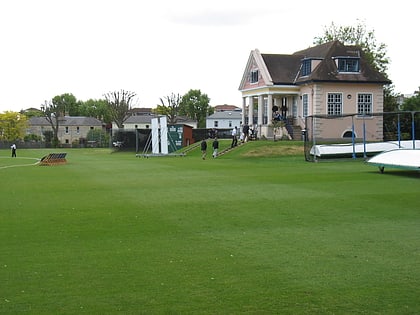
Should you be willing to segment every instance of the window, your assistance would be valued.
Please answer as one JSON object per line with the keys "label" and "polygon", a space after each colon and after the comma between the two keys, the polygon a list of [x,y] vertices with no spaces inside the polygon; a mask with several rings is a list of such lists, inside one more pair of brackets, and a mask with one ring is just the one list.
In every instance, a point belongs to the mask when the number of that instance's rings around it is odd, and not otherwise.
{"label": "window", "polygon": [[80,132],[80,128],[81,127],[77,126],[76,131],[77,134],[81,133]]}
{"label": "window", "polygon": [[327,100],[327,114],[330,115],[341,115],[342,113],[342,94],[340,93],[328,93]]}
{"label": "window", "polygon": [[259,72],[258,70],[253,70],[252,72],[251,70],[250,83],[256,83],[258,82]]}
{"label": "window", "polygon": [[67,125],[65,128],[65,133],[68,134],[69,134],[69,128]]}
{"label": "window", "polygon": [[214,127],[217,128],[218,126],[218,121],[214,121]]}
{"label": "window", "polygon": [[372,112],[372,94],[360,93],[362,94],[358,94],[357,107],[357,111],[359,115],[370,115]]}
{"label": "window", "polygon": [[306,76],[310,74],[311,72],[311,61],[310,59],[306,59],[302,61],[301,76]]}
{"label": "window", "polygon": [[232,121],[228,121],[228,126],[231,127],[232,127]]}
{"label": "window", "polygon": [[302,97],[303,114],[303,117],[307,117],[308,115],[308,94],[304,94]]}
{"label": "window", "polygon": [[359,58],[339,58],[338,61],[338,71],[341,72],[359,72]]}

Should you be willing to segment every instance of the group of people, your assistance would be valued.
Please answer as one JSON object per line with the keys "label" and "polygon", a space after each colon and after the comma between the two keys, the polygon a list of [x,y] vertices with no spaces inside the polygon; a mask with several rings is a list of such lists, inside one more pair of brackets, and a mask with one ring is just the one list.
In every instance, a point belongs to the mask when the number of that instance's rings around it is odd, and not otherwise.
{"label": "group of people", "polygon": [[[250,126],[246,124],[242,126],[242,131],[241,133],[236,125],[231,132],[232,139],[231,148],[232,148],[238,145],[238,135],[239,139],[242,143],[247,141],[251,138],[256,138],[256,129],[250,127]],[[213,138],[212,147],[213,150],[212,157],[215,158],[218,156],[219,142],[217,136],[217,131],[211,130],[213,131],[209,131],[209,138]],[[207,155],[207,142],[204,138],[201,142],[201,151],[202,155],[201,156],[204,161]]]}
{"label": "group of people", "polygon": [[[212,144],[213,154],[212,152],[212,157],[215,158],[218,156],[219,143],[217,138],[216,136],[213,140]],[[207,143],[205,139],[203,139],[201,143],[201,145],[202,159],[204,160],[206,159],[207,151]]]}
{"label": "group of people", "polygon": [[257,131],[256,128],[251,128],[248,124],[244,124],[242,128],[242,132],[239,131],[237,126],[233,127],[231,135],[232,135],[232,141],[231,146],[232,148],[238,145],[238,133],[239,135],[239,139],[242,143],[246,142],[250,139],[256,139],[257,135]]}

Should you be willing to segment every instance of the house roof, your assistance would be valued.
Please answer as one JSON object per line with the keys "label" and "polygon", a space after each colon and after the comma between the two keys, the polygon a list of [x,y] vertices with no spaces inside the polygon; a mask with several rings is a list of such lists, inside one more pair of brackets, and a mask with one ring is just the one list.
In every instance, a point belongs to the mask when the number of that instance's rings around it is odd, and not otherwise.
{"label": "house roof", "polygon": [[218,111],[220,112],[215,112],[215,113],[207,117],[209,119],[241,119],[242,117],[242,113],[237,111]]}
{"label": "house roof", "polygon": [[[359,46],[346,46],[338,41],[333,41],[327,43],[303,50],[295,53],[295,55],[313,59],[321,59],[321,63],[314,69],[309,76],[297,79],[296,83],[300,84],[309,82],[310,81],[358,82],[363,83],[377,83],[388,84],[392,82],[386,78],[386,76],[375,70],[367,61],[362,50]],[[334,59],[337,57],[360,57],[360,73],[342,73],[338,72]]]}
{"label": "house roof", "polygon": [[129,116],[124,122],[124,124],[150,124],[152,118],[156,118],[159,116],[145,115],[132,115],[134,116]]}
{"label": "house roof", "polygon": [[272,79],[273,83],[277,85],[283,85],[294,84],[295,79],[301,63],[302,56],[296,55],[270,54],[261,54],[264,61]]}
{"label": "house roof", "polygon": [[[251,52],[247,67],[243,76],[240,89],[244,86],[245,80],[248,76],[249,68],[253,57],[261,73],[261,76],[266,85],[299,85],[314,82],[334,82],[371,83],[388,84],[392,82],[383,74],[373,68],[367,61],[360,46],[347,46],[338,41],[332,41],[296,52],[291,55],[283,54],[260,54],[257,49]],[[358,73],[341,73],[337,71],[337,67],[335,61],[335,57],[360,57],[360,67],[361,71]],[[319,63],[308,76],[300,76],[302,60],[311,59],[318,60]]]}
{"label": "house roof", "polygon": [[[124,124],[150,124],[152,119],[160,117],[162,115],[135,115],[133,116],[129,116],[124,122]],[[181,124],[186,123],[194,123],[194,121],[186,117],[182,116],[178,116],[177,119],[177,123]]]}
{"label": "house roof", "polygon": [[[97,119],[92,117],[78,116],[65,116],[60,121],[60,125],[71,126],[101,126],[104,124],[99,120]],[[49,126],[50,124],[45,117],[31,117],[29,120],[29,124],[32,125],[45,126]]]}
{"label": "house roof", "polygon": [[223,105],[218,105],[214,106],[215,111],[239,111],[243,110],[241,108],[234,105],[229,105],[225,104]]}

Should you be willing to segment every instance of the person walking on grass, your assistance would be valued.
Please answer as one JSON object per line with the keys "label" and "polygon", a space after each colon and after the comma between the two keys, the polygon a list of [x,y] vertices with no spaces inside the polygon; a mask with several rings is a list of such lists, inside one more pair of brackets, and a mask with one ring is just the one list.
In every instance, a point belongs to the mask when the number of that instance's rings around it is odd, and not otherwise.
{"label": "person walking on grass", "polygon": [[215,137],[213,143],[212,142],[213,152],[213,158],[216,158],[218,155],[219,143],[217,139],[217,137]]}
{"label": "person walking on grass", "polygon": [[14,145],[13,143],[11,147],[12,157],[16,157],[16,148],[17,150],[15,143]]}
{"label": "person walking on grass", "polygon": [[201,149],[202,155],[202,159],[205,160],[207,151],[207,143],[205,139],[203,139],[201,143]]}

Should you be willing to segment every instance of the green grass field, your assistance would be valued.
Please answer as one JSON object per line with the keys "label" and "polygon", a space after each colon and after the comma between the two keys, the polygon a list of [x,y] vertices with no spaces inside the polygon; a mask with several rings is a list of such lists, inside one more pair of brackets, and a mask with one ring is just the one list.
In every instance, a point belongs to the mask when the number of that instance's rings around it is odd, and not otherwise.
{"label": "green grass field", "polygon": [[[315,163],[305,162],[300,142],[274,142],[254,141],[216,159],[212,159],[210,149],[206,161],[201,160],[199,148],[184,157],[137,158],[134,153],[121,152],[113,153],[106,149],[66,149],[68,164],[59,166],[37,166],[34,159],[59,150],[17,150],[18,158],[12,160],[9,150],[0,150],[0,314],[420,314],[420,172],[386,169],[384,174],[362,160],[332,160]],[[222,142],[222,149],[230,144]]]}

